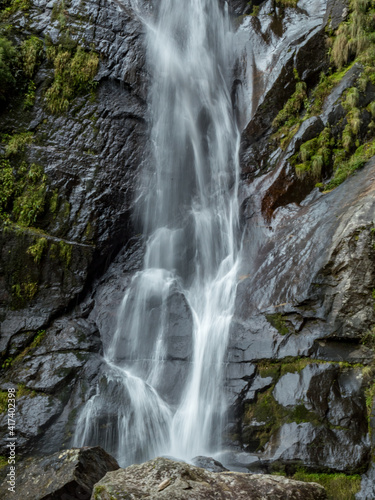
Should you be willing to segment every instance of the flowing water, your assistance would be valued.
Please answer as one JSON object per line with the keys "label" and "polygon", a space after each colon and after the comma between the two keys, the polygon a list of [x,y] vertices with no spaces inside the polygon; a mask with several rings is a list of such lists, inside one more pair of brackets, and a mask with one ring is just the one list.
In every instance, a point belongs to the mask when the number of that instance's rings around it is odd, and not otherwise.
{"label": "flowing water", "polygon": [[[99,444],[116,456],[122,465],[164,454],[186,459],[199,455],[210,454],[219,449],[226,408],[224,393],[224,360],[234,303],[238,261],[238,211],[237,200],[239,135],[236,126],[228,88],[231,78],[231,32],[225,3],[218,0],[160,0],[157,5],[158,10],[153,21],[147,21],[148,63],[152,78],[150,97],[150,110],[152,157],[142,176],[138,205],[147,242],[143,270],[135,274],[118,311],[118,322],[111,344],[104,354],[105,359],[95,395],[89,400],[79,418],[75,439],[75,445]],[[191,327],[183,338],[179,324],[171,320],[176,303],[187,310]],[[191,351],[185,360],[172,364],[169,344],[179,340]],[[175,380],[173,398],[166,388]]]}

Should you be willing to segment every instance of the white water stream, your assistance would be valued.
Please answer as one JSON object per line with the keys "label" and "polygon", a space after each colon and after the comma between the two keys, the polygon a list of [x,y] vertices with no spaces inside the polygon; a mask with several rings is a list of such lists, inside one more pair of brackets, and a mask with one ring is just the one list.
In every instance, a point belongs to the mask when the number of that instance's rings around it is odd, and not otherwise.
{"label": "white water stream", "polygon": [[[237,201],[239,136],[235,122],[228,88],[231,78],[231,31],[225,4],[215,0],[161,0],[156,2],[158,10],[153,21],[147,21],[148,63],[152,78],[150,102],[152,158],[142,177],[139,196],[139,208],[147,241],[143,270],[135,274],[118,312],[118,321],[111,345],[104,354],[105,361],[95,395],[87,403],[79,418],[74,445],[98,444],[117,457],[122,466],[164,454],[186,459],[199,455],[208,455],[219,450],[226,409],[223,391],[224,360],[234,303],[238,262],[238,208]],[[168,354],[171,324],[171,305],[176,297],[189,311],[192,325],[190,329],[191,357],[172,369]],[[179,393],[171,399],[164,389],[165,379],[175,377]],[[176,367],[188,366],[181,381]],[[117,410],[110,415],[109,407]]]}

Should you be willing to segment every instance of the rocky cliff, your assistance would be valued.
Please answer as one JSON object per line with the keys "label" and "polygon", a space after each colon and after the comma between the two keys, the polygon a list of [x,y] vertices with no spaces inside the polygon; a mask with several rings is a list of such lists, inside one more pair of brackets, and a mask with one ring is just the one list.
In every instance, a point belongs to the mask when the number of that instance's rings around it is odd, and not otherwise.
{"label": "rocky cliff", "polygon": [[[222,460],[235,468],[294,474],[303,466],[306,475],[321,473],[334,481],[342,472],[344,481],[363,482],[357,498],[375,497],[372,484],[374,339],[375,241],[374,204],[375,171],[374,156],[375,104],[373,13],[370,3],[317,0],[249,2],[233,0],[229,4],[235,29],[236,59],[233,70],[232,100],[241,132],[241,218],[244,235],[243,260],[227,357],[227,390],[230,413],[225,440],[231,447]],[[2,2],[0,45],[9,56],[9,73],[1,90],[0,208],[1,226],[0,284],[2,424],[6,425],[6,389],[17,384],[18,452],[25,455],[54,452],[69,445],[80,409],[92,394],[101,362],[100,352],[115,321],[115,312],[131,277],[142,261],[143,246],[133,207],[140,165],[147,162],[147,73],[142,25],[131,1],[44,2]],[[190,346],[183,340],[192,323],[187,308],[177,296],[171,338],[179,335],[183,342],[170,342],[171,373],[163,389],[173,400]],[[152,2],[136,2],[143,16],[152,16]],[[5,447],[5,431],[0,442]]]}

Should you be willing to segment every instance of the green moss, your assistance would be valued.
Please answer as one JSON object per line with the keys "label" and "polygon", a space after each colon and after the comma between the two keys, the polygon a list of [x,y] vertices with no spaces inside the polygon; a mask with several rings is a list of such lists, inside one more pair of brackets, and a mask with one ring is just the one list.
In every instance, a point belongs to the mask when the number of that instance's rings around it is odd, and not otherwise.
{"label": "green moss", "polygon": [[22,43],[20,48],[24,72],[27,77],[32,78],[34,74],[36,69],[41,61],[43,53],[43,42],[37,36],[32,36],[26,40]]}
{"label": "green moss", "polygon": [[280,6],[287,7],[296,7],[298,3],[298,0],[276,0],[276,4]]}
{"label": "green moss", "polygon": [[361,479],[361,475],[346,475],[342,473],[334,474],[312,473],[307,473],[304,469],[300,469],[293,475],[293,479],[306,482],[315,482],[322,485],[326,489],[327,495],[329,500],[355,500],[355,495],[360,489]]}
{"label": "green moss", "polygon": [[326,98],[330,94],[332,90],[341,80],[345,75],[349,69],[353,66],[354,62],[345,68],[340,70],[337,70],[330,74],[321,73],[320,78],[319,84],[314,88],[311,94],[311,103],[306,117],[316,116],[314,115],[320,114],[324,102]]}
{"label": "green moss", "polygon": [[252,9],[252,13],[251,11],[250,15],[255,17],[258,16],[260,8],[260,6],[258,5],[254,5]]}
{"label": "green moss", "polygon": [[[258,450],[262,450],[271,437],[281,426],[288,414],[287,410],[275,400],[272,394],[273,386],[265,392],[259,395],[256,402],[247,405],[245,409],[244,421],[245,425],[251,425],[253,420],[255,420],[262,425],[254,430],[250,428],[252,433],[254,433],[256,438],[259,442]],[[246,434],[243,438],[247,439]]]}
{"label": "green moss", "polygon": [[302,371],[307,365],[318,362],[317,360],[314,360],[310,358],[285,358],[281,361],[280,370],[280,374],[281,376],[287,373],[298,373]]}
{"label": "green moss", "polygon": [[50,200],[49,209],[52,214],[55,214],[57,210],[58,206],[58,198],[59,200],[58,190],[54,190]]}
{"label": "green moss", "polygon": [[63,241],[59,241],[59,257],[61,261],[65,262],[66,267],[70,267],[69,266],[71,262],[72,254],[72,245],[69,244]]}
{"label": "green moss", "polygon": [[368,12],[371,7],[371,0],[352,0],[350,3],[351,13],[347,22],[341,23],[337,30],[332,46],[331,57],[333,63],[336,67],[340,68],[346,64],[350,59],[358,58],[359,61],[368,64],[373,62],[374,58],[373,17]]}
{"label": "green moss", "polygon": [[366,404],[368,416],[370,417],[372,409],[373,402],[375,397],[375,382],[374,382],[365,390]]}
{"label": "green moss", "polygon": [[15,180],[13,170],[8,160],[0,160],[0,217],[4,218],[6,213],[9,202],[14,194],[15,186]]}
{"label": "green moss", "polygon": [[[6,467],[7,465],[8,467],[8,460],[5,456],[1,456],[0,454],[0,470]],[[1,410],[0,412],[1,414]]]}
{"label": "green moss", "polygon": [[[34,349],[39,345],[45,336],[46,332],[45,330],[39,330],[35,335],[31,343],[19,354],[14,358],[9,366],[12,366],[16,364],[21,363],[26,356]],[[23,395],[30,395],[33,397],[36,393],[27,389],[21,383],[18,387],[18,394],[20,398]]]}
{"label": "green moss", "polygon": [[362,167],[371,157],[375,155],[375,139],[374,139],[358,147],[352,155],[347,160],[339,162],[340,161],[335,161],[336,168],[333,176],[330,182],[325,185],[325,192],[333,189],[339,185],[357,170]]}
{"label": "green moss", "polygon": [[291,160],[291,164],[295,166],[296,173],[298,177],[303,178],[307,175],[316,179],[320,177],[323,166],[327,166],[329,164],[331,157],[331,132],[329,127],[326,127],[318,136],[302,144],[298,152]]}
{"label": "green moss", "polygon": [[24,101],[23,105],[25,109],[29,108],[33,106],[35,102],[35,96],[36,86],[34,82],[30,81],[28,85],[27,90],[24,97]]}
{"label": "green moss", "polygon": [[95,500],[101,500],[102,498],[101,494],[103,493],[107,493],[107,491],[105,487],[101,485],[96,485],[98,486],[95,486],[93,491],[94,499]]}
{"label": "green moss", "polygon": [[15,197],[13,208],[13,215],[17,223],[24,226],[29,226],[34,224],[38,216],[42,214],[44,210],[47,186],[47,180],[43,169],[40,165],[32,164],[29,168],[25,176],[21,177],[18,183],[18,190],[19,194]]}
{"label": "green moss", "polygon": [[294,124],[300,111],[307,96],[306,91],[306,84],[301,81],[297,81],[296,86],[296,90],[273,121],[272,125],[273,128],[278,128],[285,124],[290,127]]}
{"label": "green moss", "polygon": [[0,391],[0,412],[1,414],[6,412],[7,411],[8,399],[8,392],[6,391]]}
{"label": "green moss", "polygon": [[32,398],[36,396],[36,392],[33,390],[28,389],[24,384],[18,384],[17,388],[16,399],[18,400],[19,398],[26,397],[30,397]]}
{"label": "green moss", "polygon": [[265,316],[267,320],[281,335],[285,335],[289,333],[289,329],[285,320],[282,314],[278,313],[274,314],[269,314]]}
{"label": "green moss", "polygon": [[60,2],[56,1],[53,6],[51,16],[51,20],[54,21],[58,21],[59,24],[62,29],[66,26],[67,17],[66,19],[65,8],[65,4],[64,0],[60,1]]}
{"label": "green moss", "polygon": [[71,101],[78,95],[92,91],[96,88],[96,83],[93,79],[97,71],[99,60],[98,54],[94,52],[87,52],[80,46],[75,48],[67,49],[60,44],[58,47],[54,46],[49,46],[47,50],[47,57],[53,63],[54,69],[54,80],[51,86],[47,91],[45,96],[49,110],[53,113],[61,113],[67,110]]}
{"label": "green moss", "polygon": [[31,144],[33,140],[33,136],[32,132],[22,132],[24,133],[15,134],[11,136],[8,136],[7,144],[5,150],[5,156],[7,157],[18,154],[24,152],[26,144]]}
{"label": "green moss", "polygon": [[14,74],[15,73],[14,62],[17,56],[16,50],[11,41],[4,37],[0,37],[0,101],[6,99],[10,91],[14,85],[16,80]]}
{"label": "green moss", "polygon": [[44,237],[37,239],[36,243],[28,248],[27,253],[29,253],[33,258],[35,263],[40,263],[41,260],[44,252],[48,246],[47,239]]}
{"label": "green moss", "polygon": [[38,283],[29,281],[27,282],[18,283],[12,286],[12,295],[16,308],[21,307],[32,300],[38,291]]}
{"label": "green moss", "polygon": [[25,11],[29,10],[30,6],[30,0],[11,0],[11,1],[7,7],[1,11],[0,16],[0,21],[5,21],[11,15],[18,11]]}
{"label": "green moss", "polygon": [[288,422],[295,422],[298,424],[305,422],[309,422],[318,425],[320,422],[318,415],[314,412],[307,409],[303,404],[299,404],[292,409],[289,413],[287,419]]}
{"label": "green moss", "polygon": [[262,361],[258,362],[257,367],[259,375],[263,378],[271,377],[275,380],[279,378],[280,372],[280,362],[277,362],[269,360],[264,360]]}

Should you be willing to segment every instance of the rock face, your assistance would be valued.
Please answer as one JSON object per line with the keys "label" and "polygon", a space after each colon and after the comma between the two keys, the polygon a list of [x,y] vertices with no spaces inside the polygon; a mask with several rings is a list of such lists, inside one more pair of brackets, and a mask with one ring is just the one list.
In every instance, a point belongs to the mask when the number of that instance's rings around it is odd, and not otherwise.
{"label": "rock face", "polygon": [[[131,219],[138,167],[146,154],[145,141],[146,90],[148,78],[144,68],[143,28],[129,2],[119,3],[98,1],[78,5],[77,1],[64,5],[64,23],[58,20],[52,3],[45,1],[31,2],[29,13],[17,12],[10,19],[16,37],[32,34],[45,43],[67,47],[77,44],[84,48],[94,47],[101,59],[96,79],[97,85],[94,96],[78,96],[72,103],[67,112],[59,116],[52,114],[45,105],[45,85],[54,74],[45,54],[35,76],[35,104],[25,112],[22,106],[1,114],[1,133],[13,134],[27,130],[32,136],[32,141],[25,149],[24,156],[27,163],[42,165],[47,181],[47,200],[55,206],[36,221],[38,231],[11,225],[0,229],[0,280],[3,289],[0,306],[2,317],[0,350],[5,353],[10,337],[18,332],[43,328],[50,322],[53,315],[61,314],[82,291],[87,284],[87,280],[130,238],[134,231]],[[39,261],[34,261],[28,250],[42,235],[48,241]],[[28,25],[27,33],[23,32],[26,20]]]}
{"label": "rock face", "polygon": [[199,500],[220,498],[238,500],[260,500],[264,498],[280,499],[322,500],[327,498],[324,488],[314,483],[305,483],[278,476],[256,475],[228,472],[222,472],[218,473],[210,472],[188,464],[163,458],[158,458],[140,465],[135,465],[109,473],[98,483],[94,487],[91,500],[122,499],[126,498],[137,499],[148,498],[152,499],[187,500]]}
{"label": "rock face", "polygon": [[[341,132],[345,114],[343,99],[346,91],[355,84],[364,68],[355,63],[329,92],[319,114],[303,121],[286,146],[276,149],[272,144],[272,120],[295,89],[296,82],[291,86],[293,67],[308,86],[314,86],[315,68],[325,69],[329,62],[322,44],[325,36],[323,30],[328,14],[332,12],[332,22],[336,27],[344,15],[344,5],[315,2],[302,5],[312,14],[306,23],[301,21],[306,12],[288,10],[279,18],[282,28],[278,34],[273,29],[271,3],[262,4],[258,17],[245,19],[236,33],[237,40],[246,40],[239,69],[235,102],[248,102],[247,106],[239,107],[243,128],[241,148],[241,163],[244,182],[241,187],[242,218],[245,234],[241,269],[227,358],[230,373],[236,374],[236,378],[228,381],[229,400],[232,404],[232,424],[228,429],[229,437],[254,456],[239,456],[249,470],[269,470],[300,465],[317,470],[361,472],[369,466],[371,446],[365,398],[372,382],[374,355],[370,337],[375,320],[372,290],[374,286],[373,212],[374,164],[373,159],[353,178],[329,193],[323,194],[313,187],[317,180],[298,177],[290,161],[302,144],[317,137],[327,125]],[[279,49],[288,45],[288,29],[300,33],[300,38],[280,54]],[[369,85],[360,96],[364,103],[373,100],[373,89]],[[237,464],[241,460],[230,457],[225,465]],[[369,488],[368,476],[364,476],[363,491]],[[245,89],[250,88],[261,89],[254,95]],[[259,51],[266,56],[260,60],[256,55]],[[271,73],[262,70],[272,67]]]}
{"label": "rock face", "polygon": [[[346,14],[345,1],[299,0],[297,8],[283,7],[272,1],[260,2],[259,16],[250,16],[249,1],[230,0],[229,5],[237,27],[234,40],[237,59],[231,94],[241,133],[241,217],[244,234],[242,264],[226,362],[226,392],[230,409],[225,442],[236,449],[226,462],[244,470],[273,470],[303,466],[319,471],[363,472],[370,465],[375,425],[374,408],[368,425],[369,402],[374,371],[374,294],[375,284],[374,215],[375,163],[373,159],[340,187],[325,194],[314,188],[316,180],[298,177],[290,161],[302,145],[320,134],[327,125],[341,134],[345,124],[344,97],[363,72],[363,67],[355,63],[326,96],[320,112],[304,121],[284,149],[272,142],[274,117],[296,90],[297,77],[312,89],[329,65],[326,44],[326,23],[335,29]],[[36,229],[3,224],[0,230],[0,349],[2,356],[1,391],[17,385],[18,452],[22,454],[51,453],[70,445],[81,407],[93,395],[102,363],[101,353],[116,322],[116,312],[135,272],[142,266],[143,246],[133,214],[140,164],[147,161],[147,91],[149,77],[145,68],[144,30],[130,0],[118,1],[65,2],[65,27],[56,19],[51,1],[32,1],[28,17],[19,11],[8,18],[19,44],[24,30],[58,46],[67,30],[72,40],[101,54],[95,96],[77,96],[65,114],[55,116],[45,106],[45,83],[54,71],[44,56],[36,75],[36,103],[27,111],[16,108],[1,114],[1,133],[32,131],[35,140],[25,146],[25,161],[41,163],[48,179],[47,200],[59,193],[55,210],[38,219]],[[245,483],[255,495],[258,490],[276,499],[279,491],[306,492],[295,498],[319,498],[322,490],[282,489],[291,482],[279,477],[266,478],[262,486],[258,477],[228,474],[213,475],[187,465],[158,459],[154,472],[149,464],[119,471],[117,480],[108,477],[96,487],[96,499],[119,495],[124,484],[134,499],[150,493],[150,498],[213,498],[204,483],[222,492],[232,481],[238,499]],[[186,378],[192,345],[192,317],[179,293],[171,296],[165,376],[158,392],[173,405]],[[369,105],[375,98],[375,88],[369,83],[360,98],[361,124],[358,137],[364,137],[370,121]],[[372,497],[373,465],[364,475],[358,499]],[[39,263],[28,251],[43,235],[46,241]],[[135,2],[145,17],[152,15],[152,2]],[[147,475],[141,484],[132,482],[131,474]],[[2,455],[6,447],[5,432],[0,435]],[[170,479],[171,483],[157,493],[160,482]],[[5,428],[6,416],[3,411],[0,422]],[[126,359],[126,350],[117,354]]]}
{"label": "rock face", "polygon": [[[18,390],[18,409],[21,427],[19,453],[32,452],[37,439],[42,436],[41,452],[52,452],[69,443],[77,411],[99,365],[101,346],[97,324],[87,318],[94,303],[88,292],[91,281],[107,267],[120,248],[127,242],[128,248],[138,241],[131,238],[135,232],[132,217],[139,165],[147,155],[146,140],[146,100],[148,76],[145,70],[143,27],[129,1],[119,3],[96,0],[85,3],[68,2],[60,4],[46,1],[30,2],[29,11],[17,11],[8,18],[12,40],[17,45],[32,35],[43,42],[44,50],[34,78],[36,102],[25,110],[21,102],[12,102],[10,108],[1,109],[0,129],[2,134],[32,133],[32,141],[26,145],[22,157],[25,163],[41,165],[46,179],[45,210],[32,227],[0,222],[0,347],[2,371],[0,378],[0,390],[16,386]],[[45,100],[46,87],[53,77],[53,66],[46,57],[45,48],[51,45],[55,47],[64,46],[66,51],[77,44],[87,50],[94,49],[101,59],[91,94],[75,97],[65,114],[50,113]],[[43,243],[37,257],[29,252],[31,247]],[[149,3],[138,2],[138,7],[147,16]],[[53,424],[53,428],[44,442],[44,433]]]}
{"label": "rock face", "polygon": [[74,500],[79,499],[84,500],[90,498],[93,487],[107,472],[117,470],[119,467],[116,460],[99,447],[92,448],[70,449],[39,459],[29,459],[17,465],[17,471],[15,493],[7,489],[3,481],[2,498],[6,500],[13,498],[27,498],[31,500]]}

